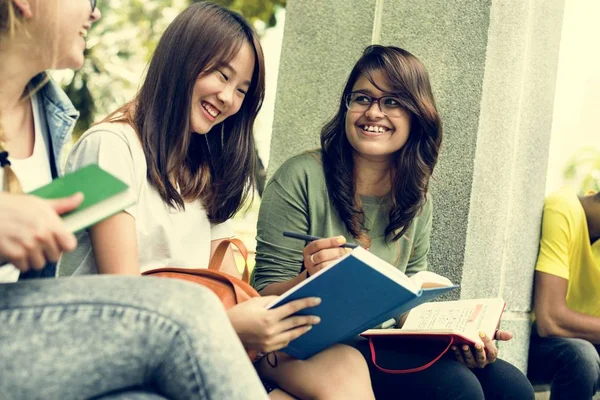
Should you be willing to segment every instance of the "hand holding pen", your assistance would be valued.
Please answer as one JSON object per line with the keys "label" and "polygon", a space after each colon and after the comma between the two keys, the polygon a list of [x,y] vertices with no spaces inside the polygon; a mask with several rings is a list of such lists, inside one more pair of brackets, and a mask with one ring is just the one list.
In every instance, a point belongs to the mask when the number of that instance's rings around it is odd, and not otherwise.
{"label": "hand holding pen", "polygon": [[321,270],[328,267],[336,260],[350,252],[352,248],[357,248],[356,244],[346,243],[345,236],[338,236],[326,238],[321,238],[313,236],[290,232],[283,232],[284,236],[310,242],[304,247],[303,252],[304,265],[307,271],[307,276],[311,276]]}

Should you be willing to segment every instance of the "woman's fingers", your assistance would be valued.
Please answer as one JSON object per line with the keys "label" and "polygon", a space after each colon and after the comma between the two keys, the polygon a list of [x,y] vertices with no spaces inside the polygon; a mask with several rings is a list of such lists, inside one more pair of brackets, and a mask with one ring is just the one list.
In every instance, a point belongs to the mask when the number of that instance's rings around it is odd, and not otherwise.
{"label": "woman's fingers", "polygon": [[272,337],[265,345],[261,350],[263,352],[270,352],[279,350],[285,347],[292,341],[309,331],[313,327],[309,325],[310,326],[303,326],[295,328],[291,330],[286,331]]}
{"label": "woman's fingers", "polygon": [[272,310],[273,314],[275,320],[279,321],[283,320],[292,315],[303,309],[311,307],[315,307],[321,303],[321,299],[317,297],[309,297],[306,298],[295,300],[278,307]]}
{"label": "woman's fingers", "polygon": [[476,365],[478,368],[482,368],[486,366],[487,364],[487,359],[484,347],[484,345],[480,343],[476,343],[474,346],[475,350],[475,361]]}
{"label": "woman's fingers", "polygon": [[286,318],[276,325],[276,332],[284,332],[293,329],[304,326],[310,326],[318,324],[320,321],[320,317],[316,316],[303,316],[297,315],[299,316],[293,316]]}
{"label": "woman's fingers", "polygon": [[352,250],[348,248],[336,247],[337,248],[327,249],[321,250],[313,254],[309,257],[309,261],[314,265],[330,264],[334,261],[347,254]]}
{"label": "woman's fingers", "polygon": [[493,341],[486,335],[481,332],[479,334],[482,340],[484,349],[486,354],[487,362],[490,363],[494,363],[497,358],[498,354],[498,350]]}
{"label": "woman's fingers", "polygon": [[513,338],[513,334],[511,332],[502,330],[497,330],[495,334],[495,339],[501,341],[508,341],[512,339]]}
{"label": "woman's fingers", "polygon": [[337,236],[328,238],[321,239],[311,242],[304,248],[303,253],[304,264],[306,268],[311,275],[326,267],[331,264],[331,262],[346,254],[349,249],[339,247],[347,242],[343,236]]}
{"label": "woman's fingers", "polygon": [[337,248],[347,242],[344,236],[336,236],[334,237],[325,238],[317,240],[311,242],[306,245],[303,251],[303,255],[306,257],[325,249]]}
{"label": "woman's fingers", "polygon": [[452,350],[457,361],[463,364],[465,364],[465,361],[461,352],[457,346],[452,346]]}
{"label": "woman's fingers", "polygon": [[474,368],[476,365],[475,358],[471,350],[471,347],[467,345],[463,345],[461,349],[462,349],[462,353],[465,364],[468,368]]}

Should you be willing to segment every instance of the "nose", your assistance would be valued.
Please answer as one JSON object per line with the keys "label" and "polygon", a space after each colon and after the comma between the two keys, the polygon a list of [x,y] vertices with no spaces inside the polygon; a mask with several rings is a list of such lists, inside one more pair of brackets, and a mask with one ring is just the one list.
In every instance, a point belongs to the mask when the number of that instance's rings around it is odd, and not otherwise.
{"label": "nose", "polygon": [[365,112],[365,114],[368,118],[375,119],[379,119],[384,117],[385,115],[382,111],[378,100],[374,100],[369,107]]}
{"label": "nose", "polygon": [[97,22],[101,17],[101,13],[99,9],[99,7],[95,7],[91,14],[90,15],[90,21],[95,22]]}
{"label": "nose", "polygon": [[233,93],[235,89],[229,85],[228,85],[224,87],[223,88],[217,95],[218,100],[222,102],[227,107],[231,106],[233,97]]}

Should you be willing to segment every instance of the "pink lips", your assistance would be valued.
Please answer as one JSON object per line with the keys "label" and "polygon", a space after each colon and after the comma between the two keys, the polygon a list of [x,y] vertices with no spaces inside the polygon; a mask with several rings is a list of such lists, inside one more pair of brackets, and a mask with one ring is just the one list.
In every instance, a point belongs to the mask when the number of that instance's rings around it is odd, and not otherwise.
{"label": "pink lips", "polygon": [[200,105],[203,112],[207,119],[212,122],[216,120],[216,117],[213,117],[205,108],[202,104],[202,103],[206,103],[210,105],[211,108],[217,109],[212,104],[205,101],[202,101]]}

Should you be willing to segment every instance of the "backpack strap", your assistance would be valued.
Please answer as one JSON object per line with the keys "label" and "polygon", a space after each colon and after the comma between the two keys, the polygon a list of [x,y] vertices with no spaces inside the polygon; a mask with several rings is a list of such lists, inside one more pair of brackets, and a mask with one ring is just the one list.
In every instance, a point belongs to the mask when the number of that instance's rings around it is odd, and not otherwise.
{"label": "backpack strap", "polygon": [[219,271],[230,244],[236,246],[243,257],[244,261],[244,270],[242,275],[242,279],[245,283],[249,283],[249,271],[247,262],[248,254],[247,249],[244,244],[240,239],[234,238],[225,239],[220,242],[212,256],[208,266],[208,270]]}

